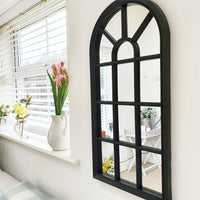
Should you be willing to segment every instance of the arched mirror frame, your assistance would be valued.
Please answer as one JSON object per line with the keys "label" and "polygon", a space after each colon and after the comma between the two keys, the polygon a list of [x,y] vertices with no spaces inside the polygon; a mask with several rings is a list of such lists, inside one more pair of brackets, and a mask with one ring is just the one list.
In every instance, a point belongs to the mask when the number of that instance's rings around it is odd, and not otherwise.
{"label": "arched mirror frame", "polygon": [[[134,194],[142,198],[149,200],[171,200],[171,159],[170,108],[170,33],[167,20],[164,14],[157,4],[148,0],[117,0],[106,8],[97,21],[92,34],[90,46],[91,97],[92,109],[92,131],[93,153],[93,176],[97,179],[124,190]],[[118,117],[118,107],[119,103],[117,97],[117,66],[117,53],[120,46],[124,41],[129,41],[133,46],[135,55],[132,62],[134,62],[135,94],[135,101],[131,104],[135,106],[136,126],[136,144],[131,147],[136,149],[136,155],[138,154],[136,161],[137,175],[137,184],[130,184],[126,181],[120,180],[119,163],[119,144],[126,146],[127,145],[119,140]],[[162,194],[151,190],[147,188],[142,187],[142,183],[141,154],[141,150],[148,150],[141,146],[141,132],[140,128],[141,124],[140,119],[140,106],[159,106],[161,109],[161,151],[149,148],[148,151],[161,154],[162,156]],[[161,103],[156,103],[140,102],[140,63],[141,59],[137,43],[137,41],[153,16],[156,20],[160,34],[160,54],[158,55],[160,60],[161,99]],[[102,35],[104,35],[114,46],[112,53],[112,60],[109,64],[111,64],[114,87],[113,85],[113,98],[111,102],[107,102],[112,104],[113,106],[114,139],[101,138],[101,114],[100,105],[107,103],[102,101],[101,102],[100,93],[100,72],[99,68],[104,65],[99,61],[100,45]],[[127,37],[127,6],[132,4],[137,4],[143,6],[149,10],[148,14],[132,39]],[[102,148],[101,143],[102,141],[109,142],[114,145],[115,169],[115,177],[113,178],[102,173]],[[122,38],[117,41],[105,30],[105,27],[115,14],[121,10],[122,16]],[[142,59],[150,60],[154,57],[147,57]]]}

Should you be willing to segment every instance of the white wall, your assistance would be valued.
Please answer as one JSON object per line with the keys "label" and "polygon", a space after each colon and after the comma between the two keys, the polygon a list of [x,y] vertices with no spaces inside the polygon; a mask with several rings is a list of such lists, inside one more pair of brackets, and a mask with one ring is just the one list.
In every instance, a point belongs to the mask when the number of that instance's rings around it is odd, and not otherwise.
{"label": "white wall", "polygon": [[[89,48],[89,44],[91,32],[97,18],[103,10],[112,0],[81,0],[77,1],[69,0],[67,2],[69,25],[68,23],[69,55],[70,76],[71,128],[71,142],[72,154],[81,159],[81,163],[80,167],[75,167],[57,160],[51,159],[41,154],[2,139],[0,142],[1,162],[6,171],[15,177],[20,179],[29,179],[45,191],[66,200],[103,200],[135,200],[139,198],[98,181],[92,178],[91,126],[90,105]],[[200,83],[199,51],[200,43],[200,28],[199,24],[200,16],[199,8],[200,4],[199,0],[192,0],[189,2],[185,0],[155,0],[164,11],[168,19],[171,30],[171,84],[172,106],[172,178],[173,200],[194,200],[199,199],[199,182],[200,178],[199,171],[199,142],[200,138],[199,123],[199,117],[200,109],[198,105],[200,101],[199,87]]]}

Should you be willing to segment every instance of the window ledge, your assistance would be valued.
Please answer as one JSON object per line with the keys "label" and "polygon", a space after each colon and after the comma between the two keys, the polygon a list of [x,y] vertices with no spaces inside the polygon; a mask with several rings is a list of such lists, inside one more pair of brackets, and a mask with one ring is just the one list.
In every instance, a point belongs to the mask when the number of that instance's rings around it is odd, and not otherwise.
{"label": "window ledge", "polygon": [[66,162],[77,166],[80,165],[80,160],[70,155],[70,150],[62,151],[53,151],[48,144],[47,139],[46,137],[38,135],[31,133],[29,133],[29,137],[27,138],[20,139],[18,135],[17,134],[13,132],[9,133],[6,133],[2,131],[0,131],[0,137],[4,138],[11,141],[22,145],[31,149],[33,149],[37,151],[47,155],[58,159]]}

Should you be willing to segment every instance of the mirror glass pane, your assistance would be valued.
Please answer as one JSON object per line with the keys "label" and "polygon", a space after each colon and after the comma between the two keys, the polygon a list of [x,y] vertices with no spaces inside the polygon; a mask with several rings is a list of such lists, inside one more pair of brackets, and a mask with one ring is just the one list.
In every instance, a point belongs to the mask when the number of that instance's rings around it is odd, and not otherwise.
{"label": "mirror glass pane", "polygon": [[161,155],[153,153],[143,151],[142,154],[142,178],[143,186],[145,187],[161,193],[162,191],[162,177],[161,168],[162,170],[161,161]]}
{"label": "mirror glass pane", "polygon": [[113,138],[113,109],[112,105],[103,105],[102,103],[101,108],[101,137],[109,138]]}
{"label": "mirror glass pane", "polygon": [[117,54],[118,60],[126,59],[135,57],[134,56],[134,53],[133,46],[128,42],[124,42],[120,47],[118,51],[118,56]]}
{"label": "mirror glass pane", "polygon": [[128,101],[133,102],[134,100],[134,64],[132,63],[128,63],[124,64],[118,65],[118,100],[121,101]]}
{"label": "mirror glass pane", "polygon": [[158,26],[155,19],[153,18],[148,25],[142,34],[138,41],[138,43],[140,47],[140,55],[143,56],[148,55],[159,54],[160,52],[160,36]]}
{"label": "mirror glass pane", "polygon": [[140,72],[141,94],[141,101],[144,102],[160,102],[160,59],[156,59],[154,60],[144,61],[140,63]]}
{"label": "mirror glass pane", "polygon": [[113,46],[111,42],[103,35],[102,36],[100,46],[100,63],[110,62],[112,58],[111,59],[111,54]]}
{"label": "mirror glass pane", "polygon": [[135,5],[128,6],[127,11],[128,28],[128,35],[131,39],[132,38],[137,30],[148,13],[149,11],[144,7],[139,5],[133,4]]}
{"label": "mirror glass pane", "polygon": [[112,99],[112,70],[111,66],[107,66],[105,67],[100,67],[100,87],[101,97],[101,101],[111,101]]}
{"label": "mirror glass pane", "polygon": [[118,106],[119,122],[119,140],[128,142],[135,143],[135,107],[133,106]]}
{"label": "mirror glass pane", "polygon": [[105,29],[106,29],[115,40],[119,40],[121,37],[121,11],[120,11],[116,13],[111,19],[107,25]]}
{"label": "mirror glass pane", "polygon": [[114,171],[114,149],[113,144],[108,143],[104,142],[102,142],[102,172],[108,175],[114,176],[115,172]]}
{"label": "mirror glass pane", "polygon": [[127,181],[132,183],[136,183],[136,170],[135,153],[135,149],[130,148],[122,146],[119,147],[120,153],[120,178]]}
{"label": "mirror glass pane", "polygon": [[142,145],[160,149],[161,147],[161,111],[160,107],[141,107],[141,135]]}

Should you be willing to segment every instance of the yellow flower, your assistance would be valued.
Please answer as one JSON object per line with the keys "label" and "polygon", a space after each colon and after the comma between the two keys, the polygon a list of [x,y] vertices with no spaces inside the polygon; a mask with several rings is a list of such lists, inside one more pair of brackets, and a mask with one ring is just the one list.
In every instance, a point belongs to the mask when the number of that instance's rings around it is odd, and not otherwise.
{"label": "yellow flower", "polygon": [[24,116],[27,112],[26,106],[25,108],[22,104],[21,106],[16,109],[16,113],[20,115],[19,116],[20,118],[24,117]]}
{"label": "yellow flower", "polygon": [[108,160],[104,162],[104,166],[106,167],[110,167],[111,164],[110,161],[109,162]]}
{"label": "yellow flower", "polygon": [[103,167],[103,173],[106,173],[108,169],[106,168],[108,167]]}
{"label": "yellow flower", "polygon": [[18,114],[17,111],[20,106],[20,103],[16,103],[13,107],[14,107],[14,112]]}

